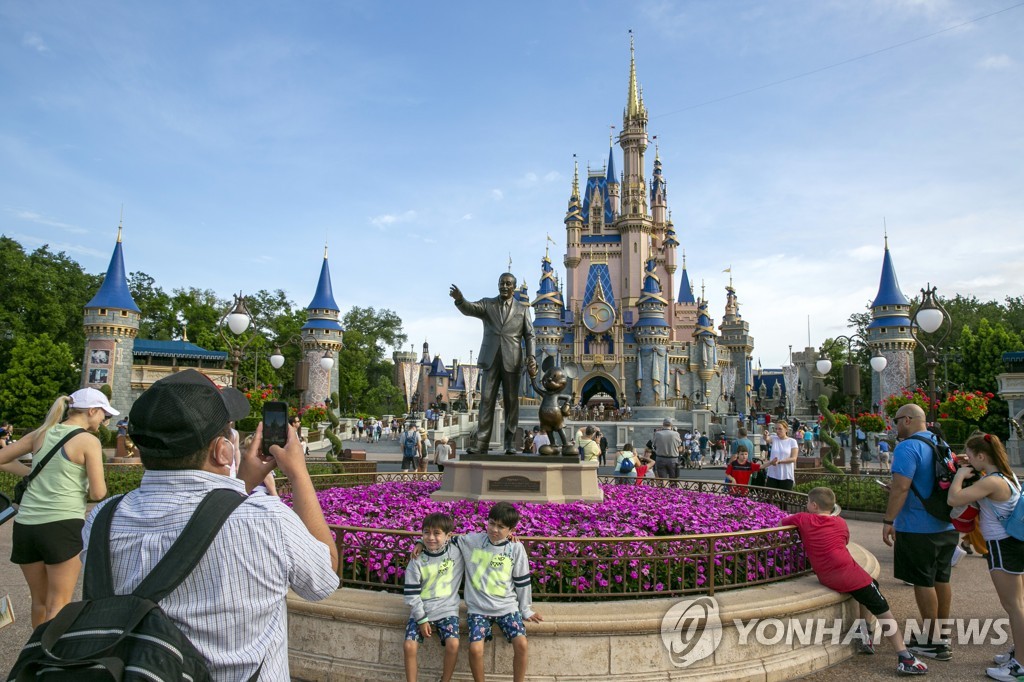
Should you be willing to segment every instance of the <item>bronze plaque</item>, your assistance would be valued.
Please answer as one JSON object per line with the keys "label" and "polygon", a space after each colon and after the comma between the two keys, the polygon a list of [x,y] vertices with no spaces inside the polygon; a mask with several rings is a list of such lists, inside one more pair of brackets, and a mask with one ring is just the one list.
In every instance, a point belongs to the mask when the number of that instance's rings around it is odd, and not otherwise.
{"label": "bronze plaque", "polygon": [[512,475],[502,477],[496,480],[488,481],[488,492],[505,492],[509,493],[524,492],[531,492],[535,493],[540,491],[540,481],[535,481],[520,475]]}

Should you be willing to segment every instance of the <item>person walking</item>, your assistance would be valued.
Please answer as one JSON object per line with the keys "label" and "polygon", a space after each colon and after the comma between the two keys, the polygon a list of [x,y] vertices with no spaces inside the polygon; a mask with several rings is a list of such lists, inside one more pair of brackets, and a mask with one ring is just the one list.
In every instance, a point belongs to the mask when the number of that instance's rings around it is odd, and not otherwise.
{"label": "person walking", "polygon": [[655,432],[653,441],[655,456],[655,475],[659,478],[678,479],[678,460],[682,443],[681,439],[677,431],[673,428],[671,419],[666,418],[663,422],[663,428]]}
{"label": "person walking", "polygon": [[775,434],[771,435],[768,465],[766,469],[767,479],[767,487],[785,490],[793,490],[795,486],[795,463],[798,459],[799,447],[796,440],[788,436],[788,424],[784,419],[775,423]]}
{"label": "person walking", "polygon": [[102,447],[96,435],[101,425],[120,413],[113,409],[103,393],[93,388],[85,388],[57,399],[52,405],[42,425],[36,430],[0,451],[0,464],[6,464],[28,453],[33,453],[32,469],[19,465],[25,474],[33,476],[23,498],[13,526],[11,562],[20,566],[29,588],[31,599],[31,618],[33,627],[53,618],[64,606],[71,602],[81,569],[82,533],[88,499],[99,500],[106,496],[107,489],[104,478]]}
{"label": "person walking", "polygon": [[937,660],[951,660],[953,654],[948,640],[942,638],[940,623],[951,617],[951,561],[960,537],[948,519],[941,520],[928,512],[922,500],[930,497],[936,484],[933,445],[939,444],[936,436],[927,430],[924,410],[912,402],[898,408],[893,420],[900,440],[893,453],[892,479],[886,512],[883,520],[882,537],[886,545],[894,548],[894,578],[912,584],[921,620],[933,625],[926,642],[912,641],[910,649],[915,654]]}

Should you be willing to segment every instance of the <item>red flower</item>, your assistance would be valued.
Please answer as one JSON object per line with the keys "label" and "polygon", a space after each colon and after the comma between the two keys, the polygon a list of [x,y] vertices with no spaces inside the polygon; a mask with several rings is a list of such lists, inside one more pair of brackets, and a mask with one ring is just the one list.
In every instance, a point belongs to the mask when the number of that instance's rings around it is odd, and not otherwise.
{"label": "red flower", "polygon": [[991,399],[995,397],[993,393],[989,392],[988,391],[985,395],[986,398]]}

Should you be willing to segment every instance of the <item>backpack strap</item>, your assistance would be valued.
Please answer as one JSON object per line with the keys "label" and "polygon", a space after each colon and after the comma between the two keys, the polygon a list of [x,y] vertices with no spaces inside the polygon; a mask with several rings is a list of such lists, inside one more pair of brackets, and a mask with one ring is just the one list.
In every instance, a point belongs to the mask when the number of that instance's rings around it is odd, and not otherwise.
{"label": "backpack strap", "polygon": [[232,489],[224,488],[210,491],[199,504],[181,533],[164,556],[133,592],[134,595],[158,602],[179,586],[192,572],[201,560],[231,513],[244,502],[247,497]]}
{"label": "backpack strap", "polygon": [[109,548],[109,538],[113,513],[126,495],[122,494],[111,499],[97,514],[93,521],[91,529],[83,582],[83,600],[105,598],[114,596],[111,560]]}
{"label": "backpack strap", "polygon": [[[915,434],[908,438],[926,443],[931,447],[933,457],[932,464],[932,473],[934,479],[935,463],[939,458],[938,449],[938,443],[929,438]],[[911,490],[924,505],[925,500],[924,497],[918,492],[911,478]],[[937,479],[932,485],[938,485]]]}
{"label": "backpack strap", "polygon": [[41,472],[46,465],[65,444],[80,433],[84,433],[86,429],[80,428],[76,428],[68,433],[47,453],[36,467],[27,475],[23,479],[26,486]]}

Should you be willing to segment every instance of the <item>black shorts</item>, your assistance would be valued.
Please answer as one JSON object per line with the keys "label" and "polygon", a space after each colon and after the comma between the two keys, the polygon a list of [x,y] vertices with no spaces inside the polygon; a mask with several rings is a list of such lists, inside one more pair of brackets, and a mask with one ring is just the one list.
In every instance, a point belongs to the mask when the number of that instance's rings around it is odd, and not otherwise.
{"label": "black shorts", "polygon": [[795,481],[790,479],[776,479],[771,477],[767,477],[766,486],[768,488],[790,491],[794,490],[795,485]]}
{"label": "black shorts", "polygon": [[936,533],[920,533],[896,532],[894,551],[894,577],[920,587],[934,587],[934,583],[950,583],[951,563],[954,551],[959,539],[959,534],[954,530]]}
{"label": "black shorts", "polygon": [[22,524],[14,521],[12,533],[12,543],[11,562],[17,564],[28,564],[42,562],[48,565],[60,564],[80,554],[83,548],[82,533],[84,518],[64,520],[41,524]]}
{"label": "black shorts", "polygon": [[872,580],[872,584],[847,593],[852,597],[860,604],[864,606],[875,616],[879,616],[890,610],[889,604],[879,590],[878,584],[877,580]]}
{"label": "black shorts", "polygon": [[1012,574],[1024,574],[1024,542],[1012,537],[987,542],[988,553],[986,557],[990,571],[999,570]]}

